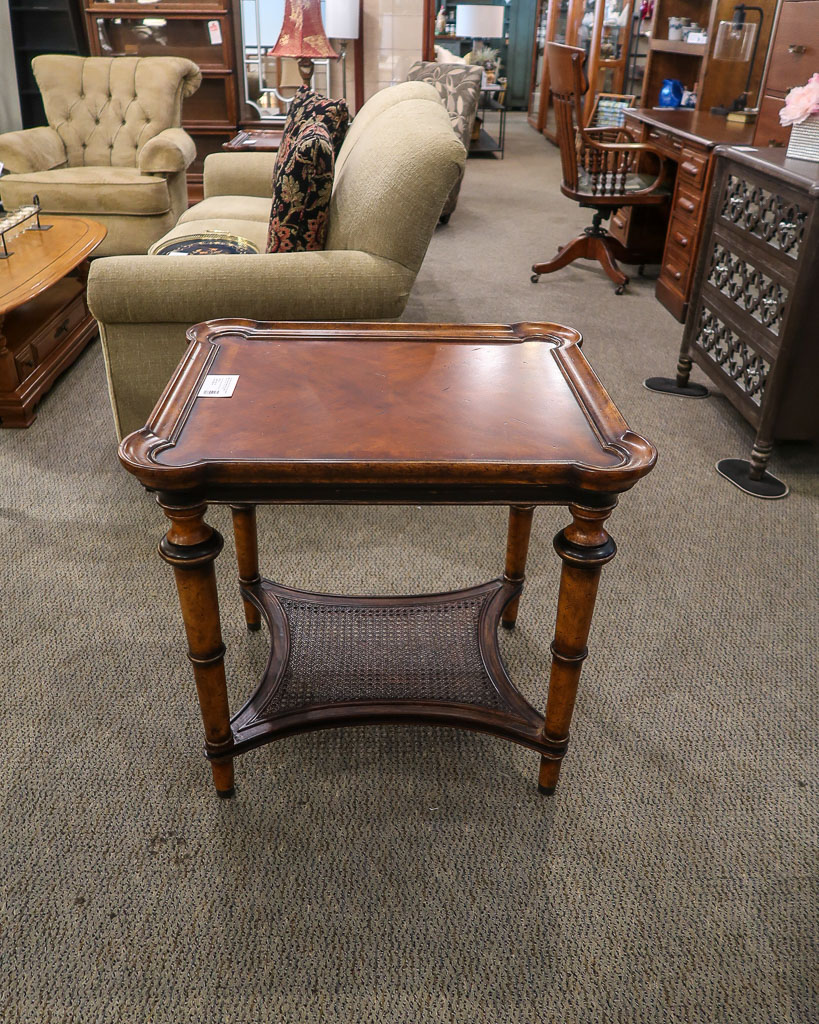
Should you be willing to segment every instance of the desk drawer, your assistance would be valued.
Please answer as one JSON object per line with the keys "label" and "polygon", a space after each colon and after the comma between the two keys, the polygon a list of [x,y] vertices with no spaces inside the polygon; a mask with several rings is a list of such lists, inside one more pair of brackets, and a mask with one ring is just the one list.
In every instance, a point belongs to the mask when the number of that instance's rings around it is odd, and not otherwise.
{"label": "desk drawer", "polygon": [[682,147],[678,167],[678,180],[690,189],[701,191],[704,186],[708,161],[706,156],[688,147]]}
{"label": "desk drawer", "polygon": [[690,262],[671,245],[669,239],[666,249],[659,277],[665,284],[679,294],[681,301],[685,299],[691,272]]}
{"label": "desk drawer", "polygon": [[647,134],[644,141],[658,149],[663,154],[673,159],[679,159],[683,150],[683,146],[682,142],[670,133],[654,127],[649,127]]}
{"label": "desk drawer", "polygon": [[696,225],[700,220],[704,205],[704,197],[702,193],[692,188],[678,184],[671,213],[676,217],[684,217]]}
{"label": "desk drawer", "polygon": [[696,247],[697,235],[693,222],[687,219],[682,219],[676,216],[672,216],[668,229],[667,240],[667,246],[676,252],[678,262],[683,261],[688,264],[692,263],[693,254]]}

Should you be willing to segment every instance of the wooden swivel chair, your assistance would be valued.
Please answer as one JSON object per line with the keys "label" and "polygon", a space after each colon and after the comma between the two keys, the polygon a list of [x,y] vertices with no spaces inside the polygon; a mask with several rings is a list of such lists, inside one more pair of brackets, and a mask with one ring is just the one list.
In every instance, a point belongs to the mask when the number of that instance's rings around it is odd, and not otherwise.
{"label": "wooden swivel chair", "polygon": [[[654,262],[654,254],[629,250],[609,235],[602,225],[617,209],[627,206],[668,204],[670,190],[664,185],[665,162],[660,153],[651,146],[635,142],[628,129],[607,127],[583,128],[581,99],[588,87],[584,72],[585,53],[582,49],[555,43],[547,43],[549,76],[562,166],[561,192],[581,206],[595,209],[592,226],[559,250],[553,261],[533,264],[531,280],[536,283],[540,275],[554,272],[579,259],[597,259],[616,286],[616,294],[622,294],[629,279],[618,266],[616,260],[632,264]],[[648,164],[655,173],[645,173]]]}

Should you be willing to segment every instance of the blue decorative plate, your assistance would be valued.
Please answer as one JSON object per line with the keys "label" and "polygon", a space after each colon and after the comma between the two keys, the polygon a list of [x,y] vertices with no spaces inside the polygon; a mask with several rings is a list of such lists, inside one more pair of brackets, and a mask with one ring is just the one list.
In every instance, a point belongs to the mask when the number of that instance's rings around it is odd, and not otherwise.
{"label": "blue decorative plate", "polygon": [[206,231],[199,233],[175,237],[157,245],[151,249],[151,255],[183,254],[188,255],[242,254],[257,254],[261,251],[254,243],[249,240],[227,232],[215,231]]}

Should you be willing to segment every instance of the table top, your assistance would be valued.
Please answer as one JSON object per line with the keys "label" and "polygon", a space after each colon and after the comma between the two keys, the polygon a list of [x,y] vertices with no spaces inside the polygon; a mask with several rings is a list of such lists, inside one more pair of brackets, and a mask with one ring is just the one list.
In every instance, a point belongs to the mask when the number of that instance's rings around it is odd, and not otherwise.
{"label": "table top", "polygon": [[0,315],[7,313],[33,298],[54,284],[83,262],[105,237],[108,231],[103,225],[83,217],[53,217],[41,216],[41,225],[52,225],[48,231],[25,231],[11,239],[8,244],[12,254],[8,259],[0,260]]}
{"label": "table top", "polygon": [[[145,485],[163,491],[200,490],[211,500],[231,500],[246,487],[259,500],[368,500],[492,501],[512,492],[559,488],[615,494],[628,488],[654,465],[654,447],[629,429],[580,352],[578,331],[555,324],[492,325],[259,323],[226,320],[197,325],[187,333],[193,340],[145,428],[130,435],[120,446],[120,461]],[[206,377],[237,376],[231,397],[200,397]]]}
{"label": "table top", "polygon": [[624,111],[626,118],[635,118],[645,123],[669,132],[683,139],[707,148],[722,144],[743,145],[752,143],[755,129],[755,123],[746,124],[730,122],[724,117],[712,114],[706,111],[680,108],[628,108]]}
{"label": "table top", "polygon": [[248,129],[240,131],[227,142],[223,144],[223,150],[230,151],[245,151],[274,152],[279,149],[283,133],[281,129],[277,130],[261,129]]}
{"label": "table top", "polygon": [[789,157],[784,147],[721,147],[716,155],[726,157],[755,170],[772,175],[807,193],[813,199],[819,197],[819,162]]}

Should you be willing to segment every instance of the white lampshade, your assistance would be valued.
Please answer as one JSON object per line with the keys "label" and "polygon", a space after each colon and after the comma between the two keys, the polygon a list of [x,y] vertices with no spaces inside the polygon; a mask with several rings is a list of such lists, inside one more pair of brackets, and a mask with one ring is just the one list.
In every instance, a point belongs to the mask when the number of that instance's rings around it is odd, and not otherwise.
{"label": "white lampshade", "polygon": [[324,25],[327,36],[331,38],[346,40],[357,39],[359,35],[359,0],[325,0],[324,15]]}
{"label": "white lampshade", "polygon": [[457,5],[456,10],[456,23],[455,34],[460,37],[476,39],[495,39],[502,38],[505,7],[493,5]]}

